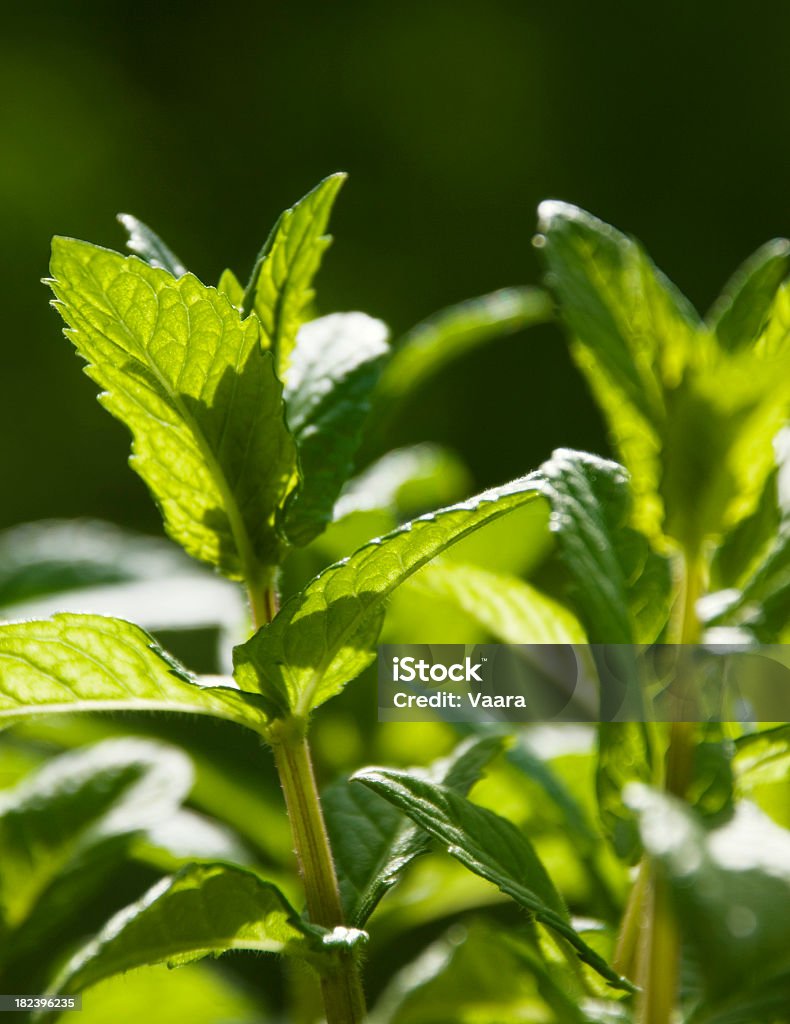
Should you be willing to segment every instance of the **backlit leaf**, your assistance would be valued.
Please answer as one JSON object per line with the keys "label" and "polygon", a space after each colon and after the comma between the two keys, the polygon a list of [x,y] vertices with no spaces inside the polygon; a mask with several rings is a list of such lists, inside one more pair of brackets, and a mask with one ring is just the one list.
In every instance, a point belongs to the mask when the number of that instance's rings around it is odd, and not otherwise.
{"label": "backlit leaf", "polygon": [[229,686],[203,685],[157,646],[156,642],[140,628],[121,620],[89,615],[62,614],[47,620],[0,625],[0,721],[56,712],[132,710],[180,712],[221,717],[260,731],[267,724],[266,702],[254,694],[245,694]]}
{"label": "backlit leaf", "polygon": [[281,544],[274,527],[274,514],[294,484],[295,448],[285,424],[281,388],[273,370],[272,357],[261,350],[257,320],[243,320],[226,298],[188,274],[176,280],[167,272],[83,242],[60,238],[53,240],[52,284],[57,306],[69,326],[66,332],[88,364],[87,372],[103,389],[101,402],[130,428],[134,438],[132,464],[148,485],[161,508],[168,533],[192,555],[217,567],[228,576],[257,582],[266,568],[280,561]]}

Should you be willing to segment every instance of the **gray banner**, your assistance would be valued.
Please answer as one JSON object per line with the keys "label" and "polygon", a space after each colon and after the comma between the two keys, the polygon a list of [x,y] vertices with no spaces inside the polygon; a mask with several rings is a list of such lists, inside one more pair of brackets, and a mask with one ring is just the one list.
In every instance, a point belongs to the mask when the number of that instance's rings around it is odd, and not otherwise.
{"label": "gray banner", "polygon": [[790,720],[790,645],[738,647],[731,645],[495,645],[380,645],[378,660],[378,721],[416,722],[437,719],[461,722],[530,722],[703,721],[784,722]]}

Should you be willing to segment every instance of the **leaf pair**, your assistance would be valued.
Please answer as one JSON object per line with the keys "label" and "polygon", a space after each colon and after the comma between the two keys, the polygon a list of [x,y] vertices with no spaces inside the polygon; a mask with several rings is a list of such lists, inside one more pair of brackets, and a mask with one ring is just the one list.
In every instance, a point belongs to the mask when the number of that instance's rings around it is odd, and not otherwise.
{"label": "leaf pair", "polygon": [[663,531],[694,553],[706,537],[722,535],[753,509],[773,462],[772,440],[786,418],[790,400],[790,285],[781,283],[788,270],[788,243],[768,243],[733,279],[705,321],[650,261],[637,243],[575,207],[554,201],[541,204],[538,242],[546,258],[551,283],[559,297],[564,317],[574,339],[573,352],[606,416],[625,465],[631,472],[637,497],[636,522],[654,538]]}
{"label": "leaf pair", "polygon": [[571,594],[593,643],[612,628],[612,614],[616,614],[619,641],[626,644],[642,636],[644,608],[659,617],[667,607],[669,578],[665,563],[621,522],[627,513],[626,481],[616,464],[569,452],[559,452],[539,472],[415,520],[359,549],[349,558],[325,570],[285,605],[272,622],[235,651],[236,679],[241,690],[228,685],[203,685],[163,653],[145,632],[127,623],[95,616],[63,615],[46,622],[0,625],[0,650],[4,657],[0,674],[0,717],[15,717],[47,710],[134,708],[142,710],[178,710],[224,717],[265,733],[273,717],[306,718],[314,708],[338,693],[372,661],[387,596],[432,559],[474,531],[520,508],[530,512],[523,527],[544,535],[549,507],[561,559],[572,584]]}

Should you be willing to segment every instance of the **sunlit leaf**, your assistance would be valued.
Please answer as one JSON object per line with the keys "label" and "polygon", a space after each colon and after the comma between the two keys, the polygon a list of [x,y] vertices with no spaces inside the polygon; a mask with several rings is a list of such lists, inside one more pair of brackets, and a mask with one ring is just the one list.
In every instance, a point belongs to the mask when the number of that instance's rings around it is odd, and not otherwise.
{"label": "sunlit leaf", "polygon": [[222,685],[203,685],[157,646],[156,642],[140,628],[121,620],[89,615],[62,614],[47,620],[0,625],[0,720],[22,718],[45,713],[118,710],[165,711],[218,716],[260,731],[267,722],[265,699]]}
{"label": "sunlit leaf", "polygon": [[177,280],[164,271],[83,242],[56,237],[53,241],[52,284],[57,306],[69,326],[65,331],[88,364],[87,372],[103,389],[101,402],[130,428],[134,438],[132,465],[148,484],[162,511],[168,533],[192,555],[217,567],[227,575],[256,583],[267,568],[278,563],[282,546],[274,527],[274,513],[294,485],[295,447],[285,424],[280,385],[273,370],[272,357],[261,350],[257,320],[243,320],[226,298],[188,274]]}

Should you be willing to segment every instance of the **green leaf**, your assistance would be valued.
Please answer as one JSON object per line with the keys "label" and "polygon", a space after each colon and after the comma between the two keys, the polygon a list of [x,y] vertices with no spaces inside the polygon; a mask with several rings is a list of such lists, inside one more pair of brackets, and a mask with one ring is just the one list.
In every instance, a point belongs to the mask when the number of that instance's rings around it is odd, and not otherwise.
{"label": "green leaf", "polygon": [[181,261],[153,230],[134,216],[127,214],[119,214],[117,219],[125,229],[128,235],[127,248],[139,256],[152,267],[163,269],[177,278],[184,276],[188,271]]}
{"label": "green leaf", "polygon": [[616,973],[579,935],[570,923],[567,909],[526,836],[507,820],[482,807],[477,806],[443,786],[433,784],[402,771],[376,768],[368,768],[356,773],[352,778],[379,794],[410,816],[417,824],[445,846],[448,852],[474,873],[497,885],[499,889],[533,914],[535,918],[571,945],[580,958],[616,987],[630,989],[630,984]]}
{"label": "green leaf", "polygon": [[433,315],[413,328],[397,343],[393,357],[382,376],[378,391],[378,399],[388,404],[396,402],[415,392],[429,377],[436,374],[449,362],[493,339],[552,319],[552,301],[544,291],[530,287],[514,287],[504,289],[451,306]]}
{"label": "green leaf", "polygon": [[262,344],[273,351],[276,372],[280,380],[285,380],[299,329],[313,298],[312,281],[319,268],[323,254],[332,239],[324,234],[335,199],[346,178],[346,174],[338,173],[326,178],[294,206],[281,215],[260,252],[243,298],[242,309],[245,314],[254,310],[263,328]]}
{"label": "green leaf", "polygon": [[[553,202],[540,205],[541,246],[573,340],[573,352],[605,414],[622,459],[632,476],[635,495],[634,522],[652,538],[664,532],[695,553],[709,536],[720,536],[752,511],[773,464],[772,439],[786,417],[790,400],[790,335],[790,288],[780,285],[768,310],[765,280],[759,277],[723,301],[730,312],[724,319],[725,342],[701,322],[692,307],[652,265],[635,242],[575,207]],[[734,347],[734,332],[767,323],[764,333]]]}
{"label": "green leaf", "polygon": [[281,388],[274,373],[271,355],[261,351],[259,328],[254,317],[242,322],[236,310],[225,297],[188,274],[175,281],[169,273],[83,242],[58,238],[53,240],[52,274],[56,305],[69,326],[66,332],[88,364],[87,372],[104,390],[99,400],[134,434],[132,466],[145,480],[161,508],[167,530],[190,554],[219,568],[227,576],[256,581],[265,568],[278,563],[282,546],[274,527],[274,513],[294,484],[295,448],[285,424]]}
{"label": "green leaf", "polygon": [[460,607],[500,642],[512,644],[583,644],[587,642],[584,631],[578,620],[567,608],[519,578],[502,573],[492,573],[475,566],[437,560],[427,566],[414,577],[411,587],[437,598],[452,602]]}
{"label": "green leaf", "polygon": [[300,484],[287,504],[284,516],[285,531],[291,541],[301,546],[310,542],[328,523],[342,487],[352,472],[354,456],[361,440],[363,426],[370,407],[370,396],[388,351],[387,342],[388,330],[382,322],[360,313],[339,313],[311,321],[299,330],[286,376],[285,393],[288,425],[296,441],[299,457]]}
{"label": "green leaf", "polygon": [[538,475],[544,482],[542,489],[551,502],[552,510],[551,528],[557,536],[560,558],[568,573],[570,598],[586,628],[590,643],[623,644],[655,642],[668,616],[672,591],[669,561],[652,550],[646,538],[628,525],[631,508],[631,495],[628,476],[618,464],[590,455],[562,449],[553,453],[551,460],[542,465]]}
{"label": "green leaf", "polygon": [[171,711],[221,717],[261,732],[267,723],[266,702],[254,694],[246,694],[230,686],[203,685],[157,646],[156,642],[140,628],[120,620],[90,615],[62,614],[48,620],[0,625],[0,722],[54,712],[140,710]]}
{"label": "green leaf", "polygon": [[733,1010],[742,1001],[749,1002],[754,993],[778,983],[787,1005],[790,998],[790,955],[787,944],[787,920],[790,913],[790,835],[747,801],[739,802],[729,822],[709,831],[694,812],[677,799],[637,784],[626,793],[629,803],[639,816],[642,842],[669,882],[685,942],[692,948],[706,991],[699,1019],[711,1019],[719,1002]]}
{"label": "green leaf", "polygon": [[[411,862],[429,849],[430,841],[422,831],[390,804],[371,791],[343,780],[323,791],[322,801],[337,870],[346,920],[354,927],[363,927],[380,900],[397,881]],[[424,771],[412,770],[413,774],[440,782],[456,792],[465,794],[480,777],[485,767],[502,749],[502,740],[495,736],[462,742],[449,757],[433,764]]]}
{"label": "green leaf", "polygon": [[738,269],[726,286],[706,318],[708,324],[714,331],[722,347],[731,352],[751,343],[759,336],[764,326],[777,291],[790,267],[790,242],[786,239],[774,239],[761,247]]}
{"label": "green leaf", "polygon": [[225,269],[221,275],[217,287],[219,292],[227,297],[233,305],[241,312],[243,306],[244,296],[244,288],[234,273],[229,269]]}
{"label": "green leaf", "polygon": [[362,933],[335,936],[304,922],[276,887],[243,869],[219,863],[188,866],[154,886],[140,901],[128,907],[111,919],[97,937],[74,956],[51,985],[51,991],[66,994],[78,993],[101,980],[139,966],[166,963],[172,967],[231,950],[248,950],[298,956],[318,963],[331,961],[332,946],[347,945]]}
{"label": "green leaf", "polygon": [[288,601],[270,625],[261,628],[247,643],[234,649],[235,675],[243,689],[261,692],[280,707],[280,714],[306,718],[310,711],[342,690],[350,679],[354,678],[372,661],[386,599],[400,584],[438,554],[473,531],[527,504],[535,507],[537,529],[543,529],[543,506],[534,478],[524,477],[504,486],[486,491],[464,502],[415,519],[382,538],[371,541],[347,559],[329,568],[311,581],[304,590]]}

